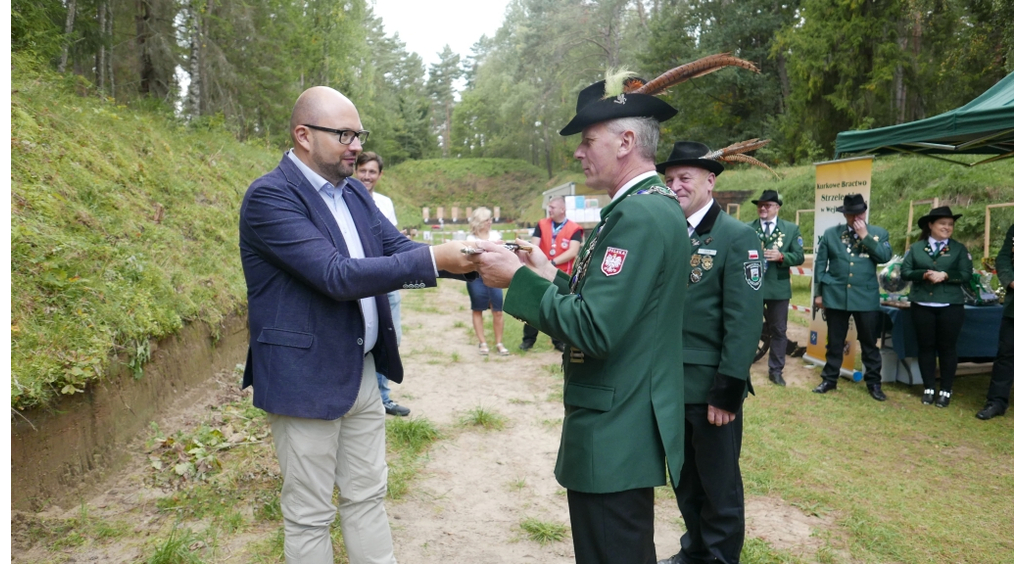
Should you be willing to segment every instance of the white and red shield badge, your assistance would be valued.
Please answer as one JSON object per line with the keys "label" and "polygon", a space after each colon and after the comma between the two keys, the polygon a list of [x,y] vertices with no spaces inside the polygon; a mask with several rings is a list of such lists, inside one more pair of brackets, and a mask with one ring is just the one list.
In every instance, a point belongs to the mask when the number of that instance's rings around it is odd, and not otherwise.
{"label": "white and red shield badge", "polygon": [[627,250],[612,247],[608,247],[601,265],[601,271],[607,276],[612,276],[621,272],[628,252]]}

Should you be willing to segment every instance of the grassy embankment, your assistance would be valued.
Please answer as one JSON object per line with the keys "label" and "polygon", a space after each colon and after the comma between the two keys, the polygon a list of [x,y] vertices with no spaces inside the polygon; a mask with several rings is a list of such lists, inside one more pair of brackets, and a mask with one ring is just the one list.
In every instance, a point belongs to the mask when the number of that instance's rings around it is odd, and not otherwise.
{"label": "grassy embankment", "polygon": [[139,377],[148,358],[148,340],[174,334],[185,322],[200,321],[216,328],[224,317],[244,309],[245,288],[237,254],[237,209],[244,190],[255,177],[270,169],[279,158],[276,150],[239,143],[219,126],[185,126],[167,114],[75,94],[73,89],[87,90],[85,83],[36,70],[30,62],[15,55],[12,79],[12,260],[12,408],[21,409],[43,405],[60,394],[77,394],[108,372],[113,362],[127,362]]}

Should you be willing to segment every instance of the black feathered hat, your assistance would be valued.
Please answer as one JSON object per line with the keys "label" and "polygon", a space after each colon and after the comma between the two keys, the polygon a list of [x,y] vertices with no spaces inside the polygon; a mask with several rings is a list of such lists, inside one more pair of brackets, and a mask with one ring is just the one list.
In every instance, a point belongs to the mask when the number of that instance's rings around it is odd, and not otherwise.
{"label": "black feathered hat", "polygon": [[762,194],[758,199],[752,200],[750,202],[756,205],[762,202],[773,202],[777,204],[781,207],[783,205],[781,197],[776,190],[764,190]]}
{"label": "black feathered hat", "polygon": [[667,121],[679,112],[666,102],[652,95],[633,93],[625,93],[606,97],[606,82],[602,80],[582,89],[578,96],[575,116],[559,133],[563,136],[573,135],[594,124],[615,119],[630,117],[646,117],[653,118],[660,122]]}
{"label": "black feathered hat", "polygon": [[843,206],[837,207],[836,211],[843,214],[858,214],[867,210],[867,205],[862,194],[854,194],[844,196]]}
{"label": "black feathered hat", "polygon": [[666,161],[656,164],[656,170],[660,173],[664,174],[667,168],[677,166],[690,166],[703,168],[717,175],[724,171],[724,165],[717,161],[706,157],[712,152],[708,147],[700,142],[686,141],[678,141],[674,145],[671,153]]}

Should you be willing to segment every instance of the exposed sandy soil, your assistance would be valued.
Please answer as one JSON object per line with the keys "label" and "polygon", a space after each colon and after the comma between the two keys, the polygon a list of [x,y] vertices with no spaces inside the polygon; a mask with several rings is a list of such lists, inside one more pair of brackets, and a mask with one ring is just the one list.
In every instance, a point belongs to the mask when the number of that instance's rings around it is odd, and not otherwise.
{"label": "exposed sandy soil", "polygon": [[[519,523],[528,518],[569,525],[564,491],[553,478],[562,412],[558,353],[544,349],[503,357],[492,351],[488,357],[478,355],[472,334],[467,298],[461,284],[445,282],[425,299],[408,298],[403,305],[403,352],[407,382],[393,387],[393,398],[412,409],[412,417],[427,418],[448,433],[432,447],[424,467],[402,500],[388,502],[398,562],[433,564],[480,563],[572,563],[574,554],[570,537],[543,546],[527,538]],[[134,533],[109,543],[89,542],[55,552],[31,540],[29,525],[46,525],[50,518],[75,518],[83,507],[51,508],[36,514],[18,513],[12,519],[13,562],[133,562],[148,559],[156,535],[165,535],[171,515],[156,511],[155,499],[169,494],[152,484],[145,445],[142,437],[130,447],[135,461],[128,469],[107,479],[96,496],[82,501],[89,515],[123,521]],[[813,532],[831,528],[828,519],[808,515],[780,498],[747,497],[747,538],[762,538],[775,548],[811,556],[824,542]],[[157,422],[166,434],[219,417],[211,408],[237,399],[245,394],[236,389],[234,375],[222,373]],[[279,524],[256,521],[218,539],[217,562],[249,562],[250,547],[273,536]],[[661,559],[676,553],[681,529],[672,492],[663,490],[656,497],[656,543]],[[276,480],[277,469],[268,436],[252,459],[251,472],[241,480]],[[478,407],[506,418],[506,428],[492,431],[458,425],[461,417]],[[795,359],[790,359],[785,378],[793,385],[812,387],[818,376]],[[753,367],[755,386],[767,386],[765,358]],[[238,429],[226,428],[224,434],[244,441]],[[807,329],[791,325],[791,339]],[[241,499],[239,503],[251,507],[253,500]],[[505,343],[512,350],[519,343]]]}

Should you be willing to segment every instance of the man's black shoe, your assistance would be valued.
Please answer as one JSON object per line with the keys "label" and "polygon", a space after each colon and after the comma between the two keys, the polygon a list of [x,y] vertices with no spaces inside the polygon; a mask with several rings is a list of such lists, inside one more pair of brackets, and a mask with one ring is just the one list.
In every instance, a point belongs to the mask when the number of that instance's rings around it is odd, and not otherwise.
{"label": "man's black shoe", "polygon": [[683,559],[682,553],[680,552],[667,559],[659,560],[656,564],[684,564],[685,562]]}
{"label": "man's black shoe", "polygon": [[923,405],[933,405],[935,400],[935,393],[934,389],[925,389],[922,395],[921,401]]}
{"label": "man's black shoe", "polygon": [[775,374],[769,373],[769,380],[773,383],[785,387],[786,383],[783,378],[781,373]]}
{"label": "man's black shoe", "polygon": [[949,406],[951,397],[951,392],[945,391],[940,391],[936,400],[935,405],[940,408],[945,408]]}
{"label": "man's black shoe", "polygon": [[868,384],[867,387],[868,391],[872,398],[878,401],[886,401],[887,397],[882,390],[880,384]]}
{"label": "man's black shoe", "polygon": [[1001,416],[1005,414],[1005,408],[1003,408],[995,402],[987,402],[983,409],[976,414],[976,417],[981,420],[988,420],[997,416]]}
{"label": "man's black shoe", "polygon": [[523,351],[527,351],[533,347],[534,343],[532,342],[523,341],[519,346],[519,349]]}
{"label": "man's black shoe", "polygon": [[411,412],[409,408],[403,407],[393,401],[389,403],[384,405],[386,414],[390,415],[403,417],[408,416]]}
{"label": "man's black shoe", "polygon": [[824,394],[834,390],[837,388],[837,383],[824,380],[816,387],[812,391],[815,393]]}
{"label": "man's black shoe", "polygon": [[560,342],[555,342],[554,341],[553,346],[556,350],[560,352],[564,352],[565,347],[564,343]]}

